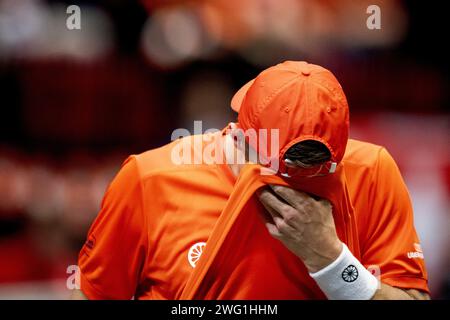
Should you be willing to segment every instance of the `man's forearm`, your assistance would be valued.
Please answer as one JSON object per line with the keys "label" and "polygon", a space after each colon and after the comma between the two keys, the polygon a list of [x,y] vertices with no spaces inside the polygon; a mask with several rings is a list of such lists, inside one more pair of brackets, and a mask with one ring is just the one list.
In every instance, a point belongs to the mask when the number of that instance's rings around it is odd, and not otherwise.
{"label": "man's forearm", "polygon": [[411,289],[407,290],[396,288],[386,284],[381,283],[381,287],[377,290],[375,294],[372,298],[372,300],[429,300],[430,296],[426,293],[422,292],[418,290]]}

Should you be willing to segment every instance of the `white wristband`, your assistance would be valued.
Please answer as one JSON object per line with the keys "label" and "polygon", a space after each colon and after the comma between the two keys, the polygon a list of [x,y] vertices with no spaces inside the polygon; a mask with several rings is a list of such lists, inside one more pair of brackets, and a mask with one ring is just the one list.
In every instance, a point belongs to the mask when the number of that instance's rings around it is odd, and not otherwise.
{"label": "white wristband", "polygon": [[322,269],[314,273],[310,273],[310,275],[316,282],[329,300],[368,300],[372,298],[378,287],[378,279],[368,271],[353,255],[345,244],[343,242],[343,250],[337,259],[329,265]]}

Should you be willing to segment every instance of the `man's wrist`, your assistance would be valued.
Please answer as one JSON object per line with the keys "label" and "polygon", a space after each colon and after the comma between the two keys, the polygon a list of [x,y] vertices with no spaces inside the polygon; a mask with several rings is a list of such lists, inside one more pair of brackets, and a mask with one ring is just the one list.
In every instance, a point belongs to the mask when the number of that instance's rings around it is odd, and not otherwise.
{"label": "man's wrist", "polygon": [[343,248],[343,244],[340,240],[336,240],[332,245],[328,246],[327,250],[322,251],[320,256],[317,256],[312,259],[306,259],[303,261],[309,273],[314,273],[326,267],[335,261],[339,257],[342,252]]}
{"label": "man's wrist", "polygon": [[372,298],[378,287],[378,280],[356,259],[344,243],[343,245],[342,243],[343,249],[338,258],[329,265],[322,269],[314,273],[310,273],[310,275],[316,282],[320,288],[329,299],[341,299],[345,300],[349,299],[354,300],[367,300]]}

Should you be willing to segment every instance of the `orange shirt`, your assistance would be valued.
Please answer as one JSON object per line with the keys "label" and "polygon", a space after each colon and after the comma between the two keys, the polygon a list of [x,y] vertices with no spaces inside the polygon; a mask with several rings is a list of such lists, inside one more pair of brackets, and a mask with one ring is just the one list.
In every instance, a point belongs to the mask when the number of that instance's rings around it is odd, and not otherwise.
{"label": "orange shirt", "polygon": [[[164,299],[175,299],[192,297],[184,291],[204,248],[219,218],[236,186],[236,180],[227,165],[202,163],[191,165],[176,165],[171,161],[172,149],[176,142],[127,159],[105,194],[100,213],[89,230],[88,238],[79,255],[81,289],[89,299]],[[353,252],[366,267],[374,265],[379,268],[381,279],[384,283],[402,288],[413,288],[428,291],[426,270],[414,226],[412,208],[408,193],[395,162],[384,148],[355,140],[349,140],[342,165],[355,220],[357,252]],[[281,243],[274,239],[269,240],[257,225],[257,220],[252,221],[253,225],[242,232],[230,232],[235,245],[240,237],[250,239],[253,232],[267,241],[268,251],[258,249],[257,242],[252,246],[248,241],[234,251],[222,253],[239,260],[235,269],[230,261],[221,262],[219,257],[208,273],[196,298],[243,299],[305,299],[324,298],[323,294],[307,274],[302,262],[284,252],[284,257],[293,263],[272,263],[268,272],[263,271],[269,267],[267,253],[273,254],[284,249]],[[214,272],[223,272],[224,281],[234,281],[233,286],[225,286],[219,281],[208,283],[213,279],[220,278],[220,274],[210,274]],[[296,278],[295,287],[283,289],[283,283],[289,286],[289,277]],[[250,270],[259,271],[245,274],[245,284],[236,273]],[[208,136],[216,139],[222,136],[218,133]],[[221,263],[229,265],[220,270]],[[254,210],[263,210],[254,204]],[[258,290],[247,290],[252,286]]]}

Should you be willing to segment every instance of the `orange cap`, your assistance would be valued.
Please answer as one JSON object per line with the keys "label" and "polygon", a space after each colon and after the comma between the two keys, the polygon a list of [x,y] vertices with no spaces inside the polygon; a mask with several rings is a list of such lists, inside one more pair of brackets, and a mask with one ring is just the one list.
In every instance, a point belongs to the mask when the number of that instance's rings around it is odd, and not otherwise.
{"label": "orange cap", "polygon": [[[256,130],[265,129],[279,129],[279,160],[283,159],[284,153],[293,145],[304,140],[317,140],[326,145],[332,156],[332,161],[339,163],[343,157],[347,143],[349,127],[349,113],[347,101],[341,86],[338,81],[330,71],[320,66],[301,61],[286,61],[262,71],[257,77],[246,84],[233,96],[231,103],[232,108],[239,113],[238,118],[238,126],[244,130],[252,129]],[[267,149],[270,153],[270,139],[267,139]]]}

